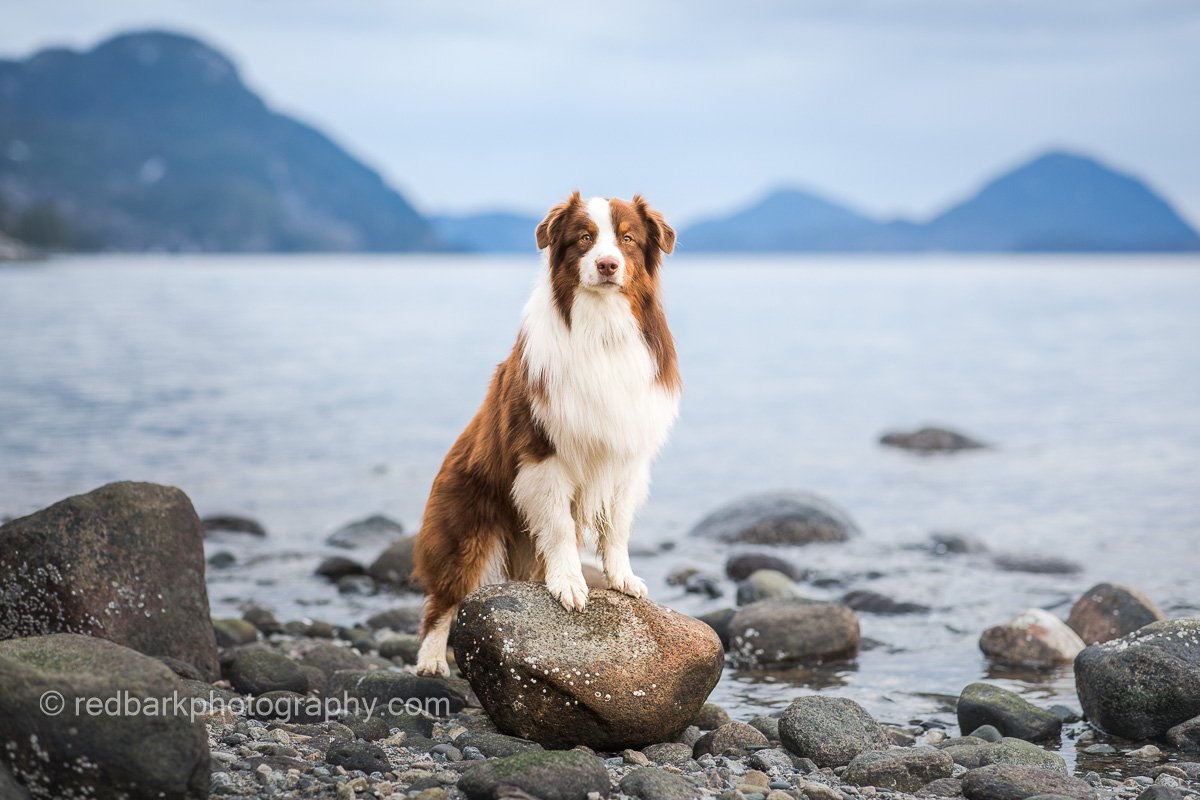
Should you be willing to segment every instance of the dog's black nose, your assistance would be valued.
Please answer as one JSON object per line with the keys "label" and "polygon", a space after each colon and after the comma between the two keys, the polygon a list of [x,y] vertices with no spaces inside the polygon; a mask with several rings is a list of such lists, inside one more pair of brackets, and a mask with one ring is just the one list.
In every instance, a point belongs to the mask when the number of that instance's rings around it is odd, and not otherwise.
{"label": "dog's black nose", "polygon": [[617,260],[612,257],[602,257],[595,263],[600,274],[607,277],[615,274],[619,266]]}

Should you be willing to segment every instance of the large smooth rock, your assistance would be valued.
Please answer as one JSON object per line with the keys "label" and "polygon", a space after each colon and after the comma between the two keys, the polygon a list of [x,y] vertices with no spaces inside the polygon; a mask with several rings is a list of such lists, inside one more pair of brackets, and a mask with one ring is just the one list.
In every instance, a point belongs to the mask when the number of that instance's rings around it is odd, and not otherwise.
{"label": "large smooth rock", "polygon": [[957,716],[960,729],[966,734],[984,725],[994,726],[1002,735],[1032,741],[1038,741],[1057,737],[1062,729],[1062,721],[1052,712],[1038,708],[1011,691],[989,684],[978,682],[967,685],[961,692],[957,707]]}
{"label": "large smooth rock", "polygon": [[1173,746],[1185,752],[1195,753],[1200,751],[1200,715],[1171,727],[1166,733],[1166,739]]}
{"label": "large smooth rock", "polygon": [[921,746],[912,748],[886,751],[873,750],[860,753],[851,760],[843,777],[847,782],[860,786],[872,786],[912,793],[933,780],[951,777],[955,763],[950,755],[934,748]]}
{"label": "large smooth rock", "polygon": [[331,533],[326,540],[326,544],[333,547],[352,549],[363,547],[381,547],[404,533],[403,525],[385,516],[377,514],[348,524]]}
{"label": "large smooth rock", "polygon": [[1012,737],[1004,737],[994,742],[985,742],[969,736],[962,739],[950,740],[940,749],[949,754],[956,763],[971,769],[994,764],[1006,764],[1036,767],[1053,770],[1067,775],[1067,768],[1065,760],[1057,754],[1029,741]]}
{"label": "large smooth rock", "polygon": [[672,739],[690,723],[719,679],[724,655],[716,634],[706,624],[656,604],[608,590],[592,590],[584,612],[567,612],[541,583],[510,583],[483,587],[466,598],[460,606],[452,639],[457,663],[500,731],[552,747],[569,747],[580,743],[601,751],[635,748]]}
{"label": "large smooth rock", "polygon": [[1184,618],[1155,622],[1121,638],[1087,647],[1076,658],[1074,667],[1077,690],[1083,710],[1090,722],[1111,733],[1135,740],[1149,739],[1163,734],[1170,728],[1200,714],[1200,618]]}
{"label": "large smooth rock", "polygon": [[949,452],[971,449],[978,449],[986,447],[984,443],[961,433],[948,429],[932,426],[928,426],[912,431],[896,431],[883,434],[879,440],[881,444],[922,453]]}
{"label": "large smooth rock", "polygon": [[172,698],[188,693],[180,680],[162,662],[106,640],[74,634],[54,634],[0,642],[0,758],[35,797],[207,798],[211,768],[205,724],[189,719],[187,704],[178,716]]}
{"label": "large smooth rock", "polygon": [[739,609],[730,621],[728,627],[731,660],[737,666],[746,668],[777,669],[804,663],[819,663],[853,658],[857,654],[860,642],[859,619],[851,609],[838,604],[797,599],[757,601]]}
{"label": "large smooth rock", "polygon": [[858,533],[858,528],[846,514],[828,501],[815,495],[798,492],[788,492],[750,496],[721,507],[704,518],[692,529],[691,535],[715,539],[723,542],[780,545],[788,544],[799,545],[821,542],[841,542]]}
{"label": "large smooth rock", "polygon": [[586,800],[588,792],[597,792],[602,796],[607,796],[610,789],[610,781],[603,761],[595,756],[577,750],[559,751],[527,752],[476,765],[466,770],[456,785],[471,800],[494,800],[500,787],[512,787],[543,800]]}
{"label": "large smooth rock", "polygon": [[889,746],[889,736],[861,705],[849,699],[814,695],[799,698],[791,703],[780,718],[779,729],[781,741],[788,750],[801,757],[809,758],[820,767],[836,767],[846,765],[856,756],[868,750],[883,750]]}
{"label": "large smooth rock", "polygon": [[367,567],[367,574],[377,582],[403,591],[421,591],[420,582],[413,576],[414,554],[416,535],[402,537],[391,544]]}
{"label": "large smooth rock", "polygon": [[228,669],[228,677],[234,689],[239,693],[251,695],[258,695],[276,691],[287,691],[303,694],[308,690],[308,678],[303,668],[296,662],[273,650],[257,647],[243,649],[235,654]]}
{"label": "large smooth rock", "polygon": [[1151,623],[1164,619],[1164,614],[1154,603],[1137,589],[1123,584],[1106,582],[1096,585],[1083,594],[1072,608],[1067,623],[1079,636],[1085,645],[1106,642],[1129,634]]}
{"label": "large smooth rock", "polygon": [[1094,800],[1096,793],[1094,788],[1084,780],[1066,775],[1059,772],[1032,767],[1003,764],[995,764],[968,771],[963,779],[963,795],[970,800],[1023,800],[1040,795],[1054,795],[1082,800]]}
{"label": "large smooth rock", "polygon": [[217,650],[205,583],[204,531],[189,498],[179,489],[147,483],[122,482],[110,484],[0,526],[0,639],[56,633],[78,633],[108,639],[148,655],[172,657],[193,664],[208,681],[219,677]]}
{"label": "large smooth rock", "polygon": [[979,647],[993,662],[1014,666],[1044,668],[1071,663],[1085,645],[1079,636],[1057,617],[1044,610],[1035,608],[1024,611],[1010,622],[986,629],[980,637]]}
{"label": "large smooth rock", "polygon": [[334,671],[327,679],[325,694],[326,698],[337,698],[341,701],[356,700],[375,709],[374,714],[386,709],[391,714],[424,712],[437,716],[448,716],[469,704],[469,696],[462,681],[419,676],[412,673],[387,670],[370,671]]}

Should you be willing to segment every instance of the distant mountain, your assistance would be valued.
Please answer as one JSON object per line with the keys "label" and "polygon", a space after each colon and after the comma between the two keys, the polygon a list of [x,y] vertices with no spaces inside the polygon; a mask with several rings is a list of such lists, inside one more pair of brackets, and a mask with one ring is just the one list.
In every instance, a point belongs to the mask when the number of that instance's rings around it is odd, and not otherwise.
{"label": "distant mountain", "polygon": [[536,253],[535,230],[541,219],[510,212],[493,212],[470,215],[456,216],[430,216],[429,220],[437,237],[450,248],[470,252],[511,253]]}
{"label": "distant mountain", "polygon": [[779,191],[749,208],[723,218],[697,223],[681,232],[680,250],[696,252],[739,251],[782,252],[862,251],[922,251],[931,250],[997,252],[1042,251],[1200,251],[1200,236],[1171,206],[1144,183],[1082,155],[1051,151],[989,182],[978,193],[922,224],[902,220],[878,221],[805,192]]}
{"label": "distant mountain", "polygon": [[406,250],[437,248],[437,238],[426,221],[373,171],[314,128],[271,110],[241,82],[235,66],[222,54],[195,39],[170,33],[150,32],[117,36],[84,53],[61,49],[44,50],[23,61],[0,61],[0,202],[7,231],[27,241],[69,248],[201,250],[209,251]]}

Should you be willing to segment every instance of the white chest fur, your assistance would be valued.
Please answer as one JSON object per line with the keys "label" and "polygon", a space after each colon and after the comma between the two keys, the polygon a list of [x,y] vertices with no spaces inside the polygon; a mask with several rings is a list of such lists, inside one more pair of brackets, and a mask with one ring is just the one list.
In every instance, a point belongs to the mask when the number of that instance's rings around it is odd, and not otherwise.
{"label": "white chest fur", "polygon": [[571,323],[568,327],[555,307],[548,282],[541,282],[526,306],[522,327],[525,341],[523,355],[531,380],[542,384],[545,400],[534,400],[534,414],[545,428],[559,455],[582,479],[594,470],[612,467],[612,462],[644,463],[653,458],[665,440],[678,411],[678,393],[666,390],[656,381],[657,367],[625,297],[616,291],[582,291],[576,295],[571,312]]}

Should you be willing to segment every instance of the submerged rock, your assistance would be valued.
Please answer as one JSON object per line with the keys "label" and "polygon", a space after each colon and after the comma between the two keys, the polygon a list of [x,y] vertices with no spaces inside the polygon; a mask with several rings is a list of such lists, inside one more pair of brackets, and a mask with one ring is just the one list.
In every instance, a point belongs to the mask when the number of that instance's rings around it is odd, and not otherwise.
{"label": "submerged rock", "polygon": [[994,726],[1002,735],[1032,741],[1037,741],[1057,737],[1062,728],[1062,721],[1051,712],[1032,705],[1015,693],[997,686],[978,682],[970,684],[962,690],[957,707],[957,717],[961,731],[972,731],[981,726],[988,725]]}
{"label": "submerged rock", "polygon": [[207,734],[203,722],[189,720],[187,706],[177,715],[172,697],[187,694],[182,682],[160,661],[103,639],[73,634],[55,634],[0,642],[0,753],[12,773],[38,797],[207,798],[210,768]]}
{"label": "submerged rock", "polygon": [[469,800],[493,800],[503,787],[510,787],[543,800],[585,800],[591,791],[607,797],[610,787],[609,777],[603,761],[595,756],[578,750],[558,751],[527,752],[472,766],[464,772],[457,785]]}
{"label": "submerged rock", "polygon": [[923,453],[954,452],[962,450],[983,448],[988,446],[982,442],[955,431],[939,427],[927,426],[914,431],[904,432],[889,432],[882,435],[879,440],[880,444]]}
{"label": "submerged rock", "polygon": [[1149,624],[1164,619],[1164,615],[1152,601],[1134,587],[1116,583],[1102,583],[1088,589],[1072,607],[1067,623],[1080,637],[1085,645],[1101,643],[1127,635]]}
{"label": "submerged rock", "polygon": [[147,483],[113,483],[0,526],[0,639],[64,632],[102,637],[149,655],[173,657],[191,664],[210,681],[219,676],[216,645],[204,577],[203,528],[188,497],[179,489]]}
{"label": "submerged rock", "polygon": [[1155,622],[1121,638],[1087,647],[1076,657],[1074,667],[1077,691],[1088,720],[1107,732],[1135,740],[1144,740],[1162,735],[1169,729],[1200,714],[1200,618],[1185,618]]}
{"label": "submerged rock", "polygon": [[854,658],[860,645],[859,621],[853,611],[842,605],[798,599],[761,601],[742,607],[729,622],[730,658],[735,665],[750,668],[773,669],[804,663],[816,663]]}
{"label": "submerged rock", "polygon": [[731,556],[727,561],[725,567],[725,574],[732,580],[741,581],[746,579],[759,570],[773,570],[784,574],[793,581],[802,580],[806,574],[805,570],[801,569],[790,562],[772,555],[760,553],[742,553]]}
{"label": "submerged rock", "polygon": [[799,698],[791,703],[780,719],[779,730],[782,743],[791,752],[798,756],[811,759],[818,767],[834,767],[846,765],[856,756],[868,750],[884,750],[890,742],[887,733],[861,705],[849,699],[814,695]]}
{"label": "submerged rock", "polygon": [[268,533],[262,524],[251,518],[230,514],[219,514],[204,517],[201,522],[205,533],[226,532],[244,534],[260,537],[265,537]]}
{"label": "submerged rock", "polygon": [[1015,666],[1042,668],[1071,663],[1084,646],[1082,640],[1064,623],[1051,613],[1041,609],[1028,609],[1008,623],[984,630],[979,642],[980,649],[994,662]]}
{"label": "submerged rock", "polygon": [[930,607],[920,604],[904,601],[897,601],[884,595],[868,590],[856,590],[848,593],[842,597],[842,602],[848,607],[858,612],[888,615],[924,614],[930,611]]}
{"label": "submerged rock", "polygon": [[846,514],[826,500],[815,495],[797,492],[787,492],[746,497],[718,509],[700,521],[691,531],[691,535],[727,542],[779,545],[785,544],[800,545],[818,542],[841,542],[858,533],[858,528]]}
{"label": "submerged rock", "polygon": [[583,612],[567,612],[540,583],[510,583],[483,587],[467,597],[460,606],[452,641],[457,662],[499,730],[555,748],[584,744],[595,749],[616,750],[671,740],[692,721],[720,676],[724,656],[717,636],[706,624],[653,603],[608,590],[593,590]]}

